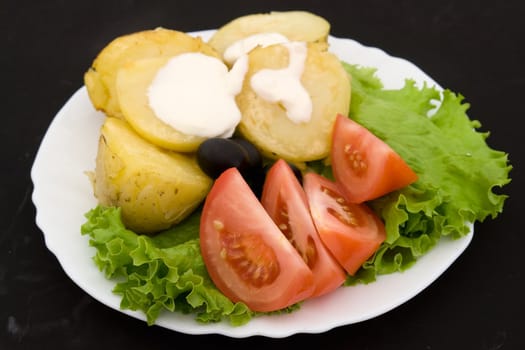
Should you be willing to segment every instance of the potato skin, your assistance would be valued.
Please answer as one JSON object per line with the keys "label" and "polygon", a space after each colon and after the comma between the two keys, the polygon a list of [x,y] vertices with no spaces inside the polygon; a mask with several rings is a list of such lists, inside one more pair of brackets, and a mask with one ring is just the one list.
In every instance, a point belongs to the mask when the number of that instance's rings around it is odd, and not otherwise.
{"label": "potato skin", "polygon": [[125,121],[117,118],[106,118],[101,131],[94,175],[94,193],[100,204],[107,206],[116,206],[121,207],[122,219],[126,227],[140,234],[152,234],[168,228],[186,218],[204,199],[211,187],[212,180],[201,171],[193,157],[164,150],[146,141],[136,134]]}
{"label": "potato skin", "polygon": [[201,52],[218,57],[218,53],[200,38],[193,37],[183,32],[162,28],[150,29],[117,37],[101,50],[84,76],[84,82],[91,101],[96,109],[104,112],[107,116],[123,118],[115,91],[115,81],[117,73],[121,66],[133,60],[151,57],[169,57],[185,52]]}
{"label": "potato skin", "polygon": [[291,41],[302,41],[322,43],[326,46],[331,24],[325,19],[312,13],[305,11],[271,11],[273,12],[251,14],[236,18],[219,28],[215,33],[207,42],[222,55],[230,45],[237,41],[252,35],[267,32],[276,32],[282,34]]}
{"label": "potato skin", "polygon": [[350,78],[337,57],[315,43],[309,43],[308,52],[301,78],[301,82],[311,97],[313,108],[310,122],[297,124],[293,122],[288,118],[286,110],[278,103],[268,102],[256,94],[252,88],[250,82],[252,75],[263,69],[282,69],[288,65],[289,56],[288,49],[282,45],[275,45],[257,48],[249,53],[249,67],[241,93],[235,97],[242,114],[242,119],[237,130],[247,139],[253,143],[267,157],[276,159],[282,158],[293,163],[299,163],[326,158],[329,154],[333,126],[338,113],[348,115],[350,105]]}

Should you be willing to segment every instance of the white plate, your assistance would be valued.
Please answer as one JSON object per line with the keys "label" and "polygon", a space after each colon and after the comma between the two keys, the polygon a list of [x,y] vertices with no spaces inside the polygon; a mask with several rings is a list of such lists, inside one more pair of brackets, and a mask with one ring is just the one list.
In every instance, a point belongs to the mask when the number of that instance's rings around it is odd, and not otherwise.
{"label": "white plate", "polygon": [[[69,100],[57,114],[44,137],[34,162],[31,174],[34,185],[33,201],[37,210],[36,223],[43,232],[48,249],[55,254],[67,275],[91,296],[108,306],[138,319],[145,320],[143,313],[119,309],[120,297],[112,293],[115,282],[106,279],[91,260],[96,250],[88,244],[89,237],[80,235],[80,227],[85,221],[84,214],[97,204],[92,192],[91,184],[84,172],[94,169],[99,132],[104,116],[92,108],[85,87],[81,87]],[[434,281],[448,268],[470,243],[473,233],[472,229],[470,234],[459,240],[443,240],[406,272],[380,276],[375,283],[340,288],[327,296],[305,302],[299,311],[290,314],[258,317],[241,327],[233,327],[226,323],[202,325],[196,322],[192,315],[165,312],[157,319],[157,325],[188,334],[221,334],[237,338],[258,335],[278,338],[298,333],[319,333],[344,325],[348,325],[375,317],[391,310],[415,296]],[[387,88],[401,88],[406,77],[412,78],[420,84],[424,82],[438,86],[433,80],[413,64],[403,59],[391,57],[381,50],[364,46],[352,40],[329,37],[331,50],[346,62],[378,68],[378,75]],[[207,40],[214,31],[193,32]]]}

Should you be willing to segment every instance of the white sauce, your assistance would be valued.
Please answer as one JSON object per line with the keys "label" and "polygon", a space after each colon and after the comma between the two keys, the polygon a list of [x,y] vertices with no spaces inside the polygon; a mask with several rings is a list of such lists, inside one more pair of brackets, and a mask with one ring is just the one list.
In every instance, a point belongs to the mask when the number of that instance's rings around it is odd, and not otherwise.
{"label": "white sauce", "polygon": [[312,102],[308,93],[301,82],[301,76],[304,69],[304,65],[307,55],[307,47],[305,42],[289,42],[282,45],[287,47],[289,54],[289,64],[286,68],[274,70],[275,69],[262,69],[253,75],[250,82],[253,90],[262,98],[269,102],[282,104],[286,109],[288,118],[295,123],[310,122],[312,111]]}
{"label": "white sauce", "polygon": [[270,33],[261,33],[252,35],[242,39],[235,42],[226,49],[223,55],[224,60],[230,65],[231,65],[238,59],[249,52],[253,49],[258,46],[264,47],[275,44],[285,43],[289,41],[284,35],[277,33]]}
{"label": "white sauce", "polygon": [[248,66],[247,56],[241,57],[236,61],[231,70],[219,59],[199,53],[184,53],[170,59],[157,73],[147,91],[150,106],[157,117],[175,129],[185,134],[206,137],[231,137],[241,118],[241,114],[234,97],[241,91],[243,82]]}

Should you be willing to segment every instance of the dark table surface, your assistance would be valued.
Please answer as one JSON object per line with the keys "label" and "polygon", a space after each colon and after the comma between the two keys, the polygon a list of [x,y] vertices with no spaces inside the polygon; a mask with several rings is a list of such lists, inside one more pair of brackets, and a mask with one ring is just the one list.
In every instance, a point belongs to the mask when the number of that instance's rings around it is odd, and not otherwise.
{"label": "dark table surface", "polygon": [[[377,1],[206,1],[139,1],[135,0],[47,1],[9,0],[3,3],[1,10],[5,30],[2,54],[4,109],[0,131],[2,146],[0,246],[0,349],[94,349],[105,348],[152,349],[180,347],[182,343],[205,348],[236,346],[248,348],[288,348],[295,345],[336,349],[525,349],[524,317],[525,307],[524,271],[523,171],[524,152],[522,123],[525,86],[524,61],[525,13],[520,1]],[[35,208],[31,200],[32,188],[30,170],[41,141],[56,112],[83,83],[83,74],[101,48],[115,37],[129,32],[161,26],[186,31],[216,28],[237,16],[251,13],[304,8],[325,17],[332,25],[332,35],[354,39],[366,45],[380,47],[390,54],[410,60],[442,85],[464,95],[471,105],[469,116],[480,121],[484,131],[491,131],[487,141],[491,147],[507,152],[514,168],[510,176],[514,179],[503,191],[510,196],[501,215],[476,225],[473,240],[467,249],[441,277],[411,300],[381,316],[355,324],[339,327],[320,334],[298,334],[282,339],[255,337],[236,339],[218,335],[192,336],[146,324],[103,305],[91,297],[70,280],[53,254],[46,248],[42,232],[35,224]]]}

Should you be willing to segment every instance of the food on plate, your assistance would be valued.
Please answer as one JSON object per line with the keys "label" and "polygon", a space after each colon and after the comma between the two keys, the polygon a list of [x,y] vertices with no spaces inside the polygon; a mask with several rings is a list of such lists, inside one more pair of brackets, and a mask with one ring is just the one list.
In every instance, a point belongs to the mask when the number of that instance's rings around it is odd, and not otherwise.
{"label": "food on plate", "polygon": [[[207,43],[162,29],[161,37],[179,38],[183,41],[158,39],[152,30],[119,38],[105,48],[85,77],[94,107],[119,118],[107,118],[102,129],[94,179],[95,192],[100,204],[86,214],[87,221],[80,230],[97,250],[95,261],[108,278],[118,279],[114,292],[122,296],[121,308],[143,311],[152,325],[162,310],[194,313],[197,320],[204,323],[227,320],[233,325],[243,325],[259,313],[292,311],[311,298],[323,295],[339,286],[373,282],[377,276],[407,269],[443,239],[460,238],[471,232],[473,223],[501,213],[506,196],[494,190],[510,182],[507,154],[490,148],[486,142],[487,133],[478,132],[479,123],[468,118],[462,95],[427,85],[419,87],[409,78],[400,90],[385,89],[374,68],[342,62],[327,46],[328,25],[314,15],[292,12],[247,16],[222,27]],[[206,61],[206,66],[188,65],[188,83],[198,76],[202,88],[204,66],[221,76],[213,91],[226,90],[227,104],[234,113],[219,113],[226,123],[204,122],[179,126],[193,128],[191,142],[177,134],[175,147],[166,142],[166,128],[156,127],[166,118],[161,111],[171,88],[155,93],[157,79],[178,80],[160,70],[187,58]],[[254,38],[252,34],[261,34],[265,41],[243,52],[230,62],[219,60],[224,48],[236,47],[240,38]],[[210,102],[216,95],[207,93],[202,99],[190,99],[200,105]],[[183,120],[200,120],[196,113],[187,113]],[[184,96],[185,83],[177,87],[176,97]],[[141,133],[137,119],[150,131]],[[207,51],[214,45],[221,46],[216,53]],[[277,34],[265,32],[265,28],[279,29]],[[157,106],[152,95],[163,97]]]}
{"label": "food on plate", "polygon": [[[306,44],[305,52],[301,52],[300,48],[279,44],[261,48],[256,48],[248,54],[249,66],[242,91],[235,97],[243,115],[237,131],[257,146],[266,157],[275,159],[282,158],[293,163],[305,162],[324,158],[329,154],[334,123],[337,113],[348,114],[350,103],[350,78],[337,57],[333,54],[320,48],[315,44]],[[263,73],[270,73],[267,92],[277,92],[278,94],[274,100],[261,96],[261,92],[254,89],[253,79]],[[301,54],[305,55],[304,66],[301,61]],[[296,112],[297,118],[291,115],[292,112]],[[305,110],[309,105],[310,109]]]}
{"label": "food on plate", "polygon": [[203,200],[211,186],[212,180],[203,173],[198,166],[194,157],[167,151],[155,146],[138,136],[126,122],[117,118],[106,118],[101,130],[95,169],[93,176],[94,184],[94,194],[101,205],[108,206],[116,206],[121,208],[122,220],[129,229],[139,233],[151,234],[170,227],[187,217]]}
{"label": "food on plate", "polygon": [[229,22],[218,29],[207,42],[218,51],[222,55],[232,45],[254,35],[272,33],[277,33],[282,35],[291,41],[300,41],[324,43],[326,45],[331,24],[322,17],[306,11],[273,11],[268,13],[263,13],[251,14],[239,17]]}
{"label": "food on plate", "polygon": [[237,138],[209,138],[200,144],[196,154],[198,163],[202,170],[209,176],[214,179],[218,178],[224,171],[232,167],[236,168],[243,174],[262,170],[262,158],[258,150],[249,142],[243,139]]}
{"label": "food on plate", "polygon": [[350,275],[354,275],[357,271],[376,251],[386,238],[386,233],[384,224],[379,216],[375,213],[364,203],[351,203],[340,190],[339,184],[331,181],[320,175],[312,172],[304,175],[304,189],[309,203],[314,224],[322,241],[327,248]]}
{"label": "food on plate", "polygon": [[152,143],[164,148],[182,152],[187,152],[194,151],[206,138],[201,136],[184,133],[174,128],[157,117],[148,100],[148,90],[159,69],[166,65],[170,57],[155,57],[151,58],[141,59],[128,62],[119,69],[116,79],[116,94],[120,108],[125,120],[129,122],[133,129],[143,137]]}
{"label": "food on plate", "polygon": [[347,277],[345,271],[324,244],[319,235],[311,216],[310,207],[314,208],[322,203],[313,203],[308,200],[302,186],[291,167],[284,160],[280,159],[273,164],[266,175],[261,200],[262,204],[270,216],[285,236],[299,253],[313,274],[313,283],[315,287],[311,297],[317,297],[328,293],[341,286]]}
{"label": "food on plate", "polygon": [[151,29],[124,35],[116,38],[103,48],[97,56],[91,66],[84,75],[84,82],[89,96],[95,108],[109,116],[122,118],[122,114],[115,89],[115,81],[118,70],[127,62],[148,57],[166,57],[176,55],[183,52],[202,52],[212,55],[217,53],[199,38],[195,38],[183,32],[162,28]]}
{"label": "food on plate", "polygon": [[202,211],[200,225],[200,243],[203,259],[213,282],[229,299],[235,302],[241,301],[254,311],[266,312],[280,310],[310,297],[314,290],[313,273],[296,250],[272,220],[237,169],[233,167],[223,172],[215,182],[205,201]]}
{"label": "food on plate", "polygon": [[333,140],[331,150],[332,168],[333,174],[346,200],[352,203],[360,203],[372,200],[409,185],[417,180],[417,175],[403,159],[386,143],[365,128],[346,116],[339,114],[334,125]]}
{"label": "food on plate", "polygon": [[[414,264],[442,240],[461,238],[470,233],[475,222],[482,222],[489,216],[495,218],[502,210],[507,196],[500,191],[510,180],[509,173],[513,167],[509,164],[507,153],[491,148],[487,142],[487,133],[479,130],[481,126],[479,121],[470,119],[467,113],[469,106],[463,96],[448,89],[439,89],[433,86],[418,87],[414,80],[407,79],[403,87],[396,90],[385,89],[372,68],[360,68],[356,65],[344,64],[353,78],[352,101],[349,117],[383,140],[405,160],[419,177],[415,183],[368,202],[371,207],[384,220],[387,238],[374,255],[358,272],[352,282],[373,281],[376,276],[405,270]],[[440,104],[436,111],[436,100]]]}

